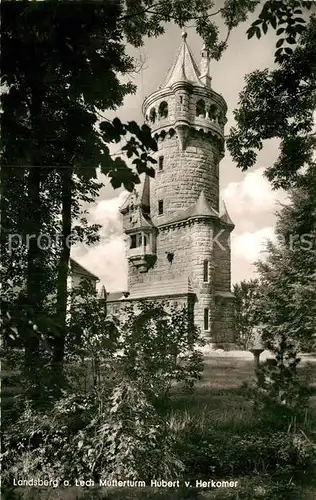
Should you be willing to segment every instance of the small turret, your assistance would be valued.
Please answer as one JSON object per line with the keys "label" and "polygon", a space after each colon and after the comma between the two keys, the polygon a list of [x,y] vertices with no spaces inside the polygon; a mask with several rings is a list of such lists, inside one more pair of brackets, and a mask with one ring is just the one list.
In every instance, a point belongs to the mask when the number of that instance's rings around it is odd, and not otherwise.
{"label": "small turret", "polygon": [[226,226],[231,228],[231,230],[234,229],[235,225],[231,219],[228,212],[226,205],[223,199],[221,197],[220,202],[220,219],[224,224]]}
{"label": "small turret", "polygon": [[201,66],[200,64],[201,74],[200,79],[203,84],[204,85],[208,88],[211,88],[211,80],[212,80],[210,76],[210,60],[209,53],[206,49],[205,45],[204,45],[201,52]]}
{"label": "small turret", "polygon": [[141,186],[140,186],[131,193],[120,208],[120,211],[123,216],[123,223],[124,231],[127,236],[127,259],[139,268],[140,272],[146,272],[150,266],[152,266],[155,260],[156,250],[156,229],[151,220],[150,215],[150,190],[149,177],[146,175]]}
{"label": "small turret", "polygon": [[204,46],[201,52],[202,58],[199,67],[187,42],[187,33],[183,33],[180,47],[173,63],[158,89],[146,98],[143,104],[143,112],[147,121],[153,132],[155,139],[163,140],[176,134],[179,144],[179,151],[185,151],[189,141],[190,129],[210,135],[218,139],[221,144],[220,148],[223,150],[225,117],[227,106],[222,96],[211,88],[211,78],[209,73],[210,59],[209,53]]}

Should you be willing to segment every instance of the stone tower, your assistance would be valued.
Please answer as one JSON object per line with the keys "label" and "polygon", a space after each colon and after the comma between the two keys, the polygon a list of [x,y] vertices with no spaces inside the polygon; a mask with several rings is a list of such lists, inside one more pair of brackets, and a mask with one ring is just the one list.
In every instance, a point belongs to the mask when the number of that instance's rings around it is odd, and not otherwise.
{"label": "stone tower", "polygon": [[[140,187],[131,194],[121,208],[127,243],[128,273],[128,291],[121,296],[122,300],[135,301],[146,298],[168,300],[186,304],[194,313],[194,321],[211,341],[227,345],[234,342],[232,318],[232,300],[230,270],[231,261],[230,250],[230,234],[234,226],[219,195],[219,164],[224,154],[224,127],[226,120],[227,105],[223,97],[212,89],[209,71],[210,61],[206,50],[202,48],[200,68],[197,64],[187,43],[187,36],[184,32],[176,59],[159,88],[144,100],[143,113],[158,143],[158,151],[155,155],[155,179],[146,177]],[[108,306],[118,305],[118,294],[112,299],[108,296]]]}

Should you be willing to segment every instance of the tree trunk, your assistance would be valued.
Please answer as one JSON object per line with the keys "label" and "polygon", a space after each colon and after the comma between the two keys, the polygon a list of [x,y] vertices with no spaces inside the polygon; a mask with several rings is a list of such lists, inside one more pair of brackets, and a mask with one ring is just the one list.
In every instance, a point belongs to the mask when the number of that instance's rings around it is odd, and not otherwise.
{"label": "tree trunk", "polygon": [[[29,214],[26,237],[28,241],[26,242],[28,247],[27,260],[27,301],[32,310],[31,314],[35,323],[38,316],[42,309],[41,278],[42,274],[41,263],[41,252],[39,248],[37,239],[40,233],[40,167],[37,166],[29,170],[28,180]],[[27,326],[28,331],[27,333],[25,347],[25,366],[27,371],[32,379],[36,378],[36,387],[38,383],[37,376],[38,378],[39,352],[39,338],[32,326]]]}
{"label": "tree trunk", "polygon": [[[27,304],[30,308],[30,315],[35,324],[37,319],[41,313],[43,308],[43,258],[38,239],[42,226],[42,212],[40,192],[42,173],[42,149],[43,145],[41,125],[42,121],[42,111],[43,95],[39,88],[34,88],[32,92],[32,102],[30,108],[30,113],[32,132],[31,140],[33,141],[30,161],[31,165],[25,165],[28,170],[27,185],[28,202],[26,209],[27,218],[26,231],[27,261],[27,275],[26,282]],[[40,371],[40,342],[38,334],[32,324],[26,326],[25,339],[25,373],[30,385],[30,398],[34,400],[39,400],[40,384],[41,380]]]}
{"label": "tree trunk", "polygon": [[72,166],[61,169],[62,187],[62,247],[58,271],[57,294],[57,314],[58,330],[59,334],[55,338],[53,358],[53,368],[56,379],[62,380],[66,333],[67,303],[68,294],[67,283],[70,256],[71,240],[71,231],[72,223],[71,218],[72,196]]}

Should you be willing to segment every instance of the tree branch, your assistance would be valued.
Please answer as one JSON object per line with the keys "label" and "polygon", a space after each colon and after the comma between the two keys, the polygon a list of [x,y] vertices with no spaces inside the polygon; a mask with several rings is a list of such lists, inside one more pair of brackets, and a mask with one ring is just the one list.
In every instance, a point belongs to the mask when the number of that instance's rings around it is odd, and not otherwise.
{"label": "tree branch", "polygon": [[[167,1],[159,2],[155,3],[142,10],[139,11],[132,14],[126,15],[124,15],[119,18],[118,17],[118,22],[124,20],[124,21],[129,19],[143,14],[150,13],[150,9],[157,6],[162,6],[162,5],[170,3],[170,0],[165,0]],[[157,13],[155,12],[154,12],[155,14]]]}

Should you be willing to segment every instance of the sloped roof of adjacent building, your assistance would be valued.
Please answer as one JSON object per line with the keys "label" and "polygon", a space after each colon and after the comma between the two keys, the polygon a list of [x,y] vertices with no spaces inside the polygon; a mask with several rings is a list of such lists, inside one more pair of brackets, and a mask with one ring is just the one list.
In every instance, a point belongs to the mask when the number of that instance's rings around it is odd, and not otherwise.
{"label": "sloped roof of adjacent building", "polygon": [[126,299],[128,292],[124,291],[120,291],[116,292],[112,292],[108,293],[106,298],[107,302],[113,302],[121,300]]}
{"label": "sloped roof of adjacent building", "polygon": [[74,259],[70,258],[70,262],[71,272],[78,275],[84,276],[92,280],[99,280],[99,278],[88,270],[82,266],[77,262]]}
{"label": "sloped roof of adjacent building", "polygon": [[159,281],[149,284],[138,284],[134,286],[128,299],[134,299],[149,298],[182,295],[193,294],[195,293],[190,280],[188,277],[177,278],[179,279]]}
{"label": "sloped roof of adjacent building", "polygon": [[187,36],[186,32],[181,35],[183,39],[175,60],[172,65],[163,81],[159,87],[159,89],[163,89],[171,86],[175,83],[180,82],[187,82],[199,86],[203,86],[200,80],[200,76],[201,76],[199,68],[191,51],[186,40]]}

